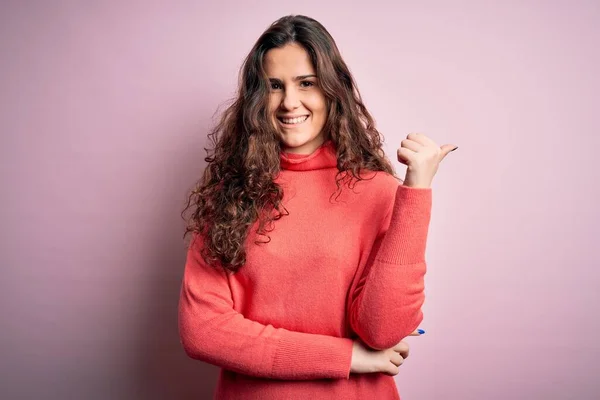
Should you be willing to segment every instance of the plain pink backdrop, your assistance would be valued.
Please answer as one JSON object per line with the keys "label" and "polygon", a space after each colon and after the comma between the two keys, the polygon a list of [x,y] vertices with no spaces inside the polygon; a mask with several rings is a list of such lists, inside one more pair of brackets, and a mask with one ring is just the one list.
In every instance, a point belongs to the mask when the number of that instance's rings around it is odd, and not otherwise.
{"label": "plain pink backdrop", "polygon": [[183,223],[179,216],[186,193],[204,169],[206,135],[217,107],[233,95],[241,62],[259,35],[277,18],[290,13],[306,14],[322,22],[334,36],[386,141],[385,149],[402,177],[405,168],[395,160],[395,150],[408,133],[419,130],[440,144],[453,143],[460,147],[444,160],[434,181],[434,206],[428,245],[424,337],[410,338],[411,354],[396,378],[403,400],[594,399],[599,397],[600,259],[598,151],[600,147],[600,4],[596,1],[372,1],[361,2],[311,0],[292,5],[288,2],[98,1],[3,1],[0,7],[0,142],[1,171],[0,246],[2,312],[0,397],[4,399],[197,399],[210,397],[218,369],[186,357],[178,341],[176,308],[184,260]]}

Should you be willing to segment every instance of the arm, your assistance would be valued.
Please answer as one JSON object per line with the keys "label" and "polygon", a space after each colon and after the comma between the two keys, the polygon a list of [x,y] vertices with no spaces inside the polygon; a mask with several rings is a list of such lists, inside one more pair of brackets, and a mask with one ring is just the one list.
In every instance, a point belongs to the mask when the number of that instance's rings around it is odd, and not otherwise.
{"label": "arm", "polygon": [[392,347],[418,327],[424,317],[421,308],[424,302],[424,275],[426,271],[425,251],[431,212],[431,188],[415,188],[399,185],[391,212],[384,222],[384,228],[377,237],[363,273],[353,292],[349,309],[349,318],[350,326],[369,347],[379,350]]}
{"label": "arm", "polygon": [[202,240],[193,240],[188,250],[179,302],[179,331],[181,342],[185,351],[191,358],[198,359],[229,370],[253,376],[276,379],[303,380],[326,378],[349,378],[351,363],[353,344],[352,339],[297,332],[266,325],[247,319],[240,313],[234,310],[232,297],[226,273],[221,267],[217,269],[207,265],[202,258],[199,250]]}

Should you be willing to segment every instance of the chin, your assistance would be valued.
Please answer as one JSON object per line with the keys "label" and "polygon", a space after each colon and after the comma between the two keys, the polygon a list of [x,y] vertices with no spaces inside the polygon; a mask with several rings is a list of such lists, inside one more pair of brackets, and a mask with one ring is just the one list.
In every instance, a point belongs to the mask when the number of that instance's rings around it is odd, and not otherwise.
{"label": "chin", "polygon": [[295,135],[291,135],[287,134],[289,135],[284,135],[282,139],[283,144],[287,147],[295,148],[300,147],[306,145],[310,143],[315,139],[313,138],[307,138],[297,137],[301,135],[299,135],[296,137],[293,136]]}
{"label": "chin", "polygon": [[294,133],[288,133],[283,135],[282,140],[282,144],[286,152],[292,152],[302,154],[309,154],[317,148],[322,144],[322,140],[317,136],[311,137],[313,136],[307,137],[298,132],[294,138]]}

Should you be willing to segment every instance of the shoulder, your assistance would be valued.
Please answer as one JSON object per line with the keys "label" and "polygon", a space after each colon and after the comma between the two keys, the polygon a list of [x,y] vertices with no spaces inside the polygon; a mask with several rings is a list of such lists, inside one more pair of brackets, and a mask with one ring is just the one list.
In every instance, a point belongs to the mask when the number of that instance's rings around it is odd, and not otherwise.
{"label": "shoulder", "polygon": [[389,196],[394,197],[398,188],[401,184],[400,180],[391,174],[384,171],[361,170],[361,178],[363,179],[356,184],[366,188],[375,195],[388,197]]}
{"label": "shoulder", "polygon": [[391,174],[384,171],[361,170],[360,176],[362,180],[353,180],[352,192],[358,196],[357,200],[366,208],[374,210],[374,212],[386,214],[393,206],[398,188],[401,184],[400,180]]}

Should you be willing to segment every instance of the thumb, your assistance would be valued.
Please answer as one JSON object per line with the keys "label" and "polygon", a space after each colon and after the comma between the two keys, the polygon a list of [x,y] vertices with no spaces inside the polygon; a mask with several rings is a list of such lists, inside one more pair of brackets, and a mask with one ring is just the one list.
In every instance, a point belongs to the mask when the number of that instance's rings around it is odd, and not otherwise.
{"label": "thumb", "polygon": [[442,154],[441,160],[443,160],[449,153],[450,152],[455,150],[458,149],[458,146],[450,144],[445,144],[440,147]]}

